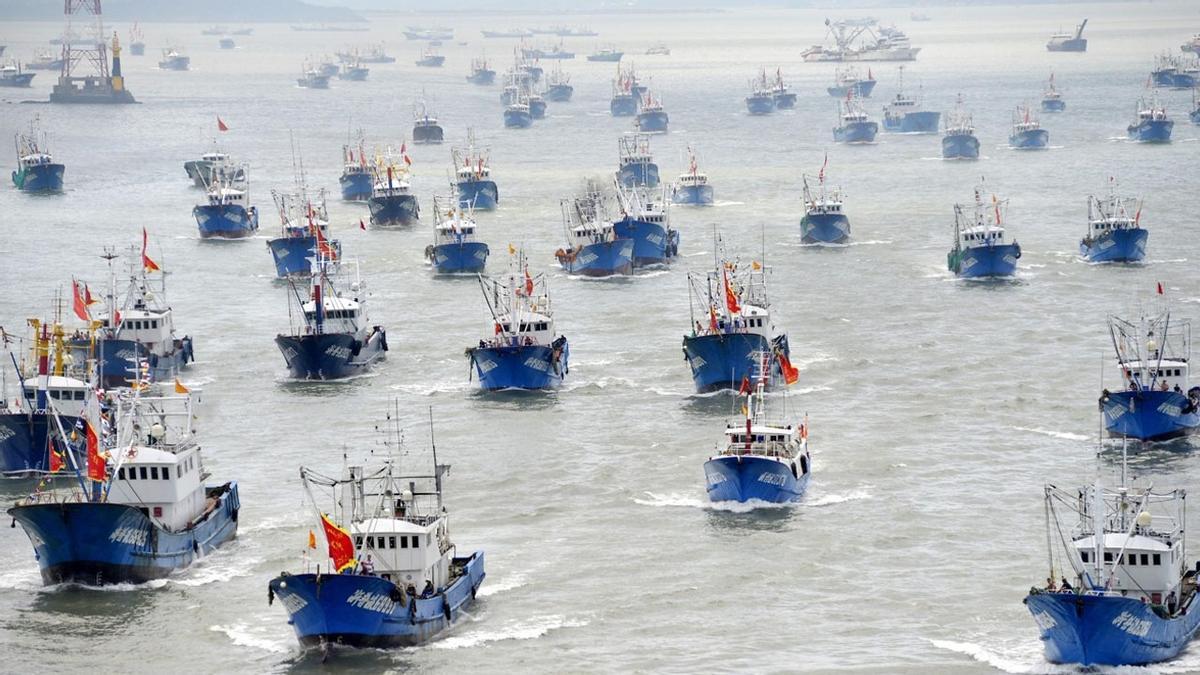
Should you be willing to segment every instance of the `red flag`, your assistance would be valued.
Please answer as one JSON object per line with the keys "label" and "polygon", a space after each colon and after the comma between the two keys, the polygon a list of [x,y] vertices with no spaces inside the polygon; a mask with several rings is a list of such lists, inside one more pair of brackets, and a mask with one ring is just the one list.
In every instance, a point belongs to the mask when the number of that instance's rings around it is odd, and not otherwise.
{"label": "red flag", "polygon": [[825,172],[826,167],[827,169],[828,157],[826,151],[823,164],[821,169],[819,173],[819,181],[823,183]]}
{"label": "red flag", "polygon": [[360,229],[364,231],[367,229],[364,220],[360,218]]}
{"label": "red flag", "polygon": [[1160,295],[1164,295],[1164,288],[1161,282],[1157,282],[1157,294]]}
{"label": "red flag", "polygon": [[356,564],[353,542],[349,533],[331,521],[327,515],[321,514],[323,528],[328,547],[328,553],[338,573],[348,568],[353,568]]}
{"label": "red flag", "polygon": [[406,154],[406,143],[402,141],[402,146],[400,150],[400,152],[402,155]]}
{"label": "red flag", "polygon": [[530,275],[527,266],[524,273],[525,275],[525,294],[528,296],[532,296],[534,289],[534,283]]}
{"label": "red flag", "polygon": [[793,384],[798,380],[799,374],[798,369],[792,366],[789,359],[782,351],[778,351],[776,355],[780,365],[785,381],[789,385]]}
{"label": "red flag", "polygon": [[87,454],[87,471],[88,479],[97,482],[103,482],[106,478],[106,461],[99,448],[99,440],[95,430],[90,421],[85,420],[86,432]]}
{"label": "red flag", "polygon": [[60,471],[64,468],[64,463],[62,455],[57,449],[58,445],[51,437],[49,444],[49,469],[51,473],[56,473]]}
{"label": "red flag", "polygon": [[719,326],[717,317],[715,307],[710,305],[709,309],[710,319],[710,326],[713,333],[719,333]]}
{"label": "red flag", "polygon": [[751,385],[750,380],[748,376],[743,376],[739,390],[737,395],[743,395],[749,393],[751,389]]}
{"label": "red flag", "polygon": [[84,283],[84,288],[85,304],[89,306],[97,303],[99,301],[94,298],[90,292],[90,288]]}
{"label": "red flag", "polygon": [[728,269],[723,270],[724,280],[724,285],[726,300],[726,306],[730,313],[735,314],[740,313],[740,305],[738,301],[738,296],[734,292],[728,277]]}
{"label": "red flag", "polygon": [[73,308],[74,312],[79,319],[86,322],[90,322],[91,318],[88,312],[87,305],[83,290],[81,288],[81,284],[73,279],[72,281],[73,291]]}
{"label": "red flag", "polygon": [[323,234],[320,227],[318,226],[313,228],[314,229],[318,250],[323,257],[331,260],[336,259],[336,252],[328,243]]}
{"label": "red flag", "polygon": [[1134,220],[1135,226],[1140,226],[1140,216],[1142,208],[1140,202],[1137,211],[1136,211]]}
{"label": "red flag", "polygon": [[151,272],[160,271],[160,268],[147,254],[148,235],[146,230],[143,226],[142,264],[145,272]]}
{"label": "red flag", "polygon": [[220,132],[228,132],[229,128],[221,119],[219,116],[217,118],[218,128]]}
{"label": "red flag", "polygon": [[411,158],[406,154],[402,155],[404,161],[407,166],[411,166],[412,162]]}

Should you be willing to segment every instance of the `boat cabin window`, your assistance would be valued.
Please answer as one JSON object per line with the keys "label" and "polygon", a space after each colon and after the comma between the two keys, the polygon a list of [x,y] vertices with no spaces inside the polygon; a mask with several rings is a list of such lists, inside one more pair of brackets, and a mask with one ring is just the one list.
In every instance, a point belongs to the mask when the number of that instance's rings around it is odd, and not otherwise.
{"label": "boat cabin window", "polygon": [[1080,552],[1081,562],[1085,563],[1089,562],[1090,557],[1089,552],[1085,550]]}
{"label": "boat cabin window", "polygon": [[170,474],[169,467],[163,466],[161,473],[161,480],[169,480]]}
{"label": "boat cabin window", "polygon": [[396,536],[389,536],[388,541],[388,548],[392,549],[396,549]]}
{"label": "boat cabin window", "polygon": [[1149,565],[1149,555],[1147,554],[1140,554],[1141,560],[1141,565],[1145,566]]}
{"label": "boat cabin window", "polygon": [[420,540],[419,542],[419,537],[415,535],[414,534],[411,538],[412,549],[413,548],[419,548]]}
{"label": "boat cabin window", "polygon": [[150,478],[153,480],[158,480],[159,478],[158,471],[158,467],[157,466],[153,467],[150,467]]}
{"label": "boat cabin window", "polygon": [[1111,552],[1107,551],[1104,554],[1104,562],[1109,563],[1113,562],[1113,555]]}
{"label": "boat cabin window", "polygon": [[408,549],[408,536],[401,536],[400,539],[401,549]]}
{"label": "boat cabin window", "polygon": [[1161,563],[1161,558],[1160,554],[1156,553],[1154,554],[1153,555],[1153,564],[1156,565],[1160,565]]}

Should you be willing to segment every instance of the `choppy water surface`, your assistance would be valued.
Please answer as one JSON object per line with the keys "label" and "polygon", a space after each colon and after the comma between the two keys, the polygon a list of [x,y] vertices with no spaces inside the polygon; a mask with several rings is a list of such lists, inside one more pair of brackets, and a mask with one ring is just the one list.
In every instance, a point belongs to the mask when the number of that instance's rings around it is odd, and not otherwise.
{"label": "choppy water surface", "polygon": [[[823,39],[823,11],[578,17],[603,36],[567,39],[575,98],[526,131],[503,130],[498,89],[465,83],[468,60],[484,49],[502,71],[513,41],[480,39],[479,28],[558,23],[561,17],[378,16],[370,33],[294,33],[285,26],[261,26],[228,52],[194,25],[146,25],[147,56],[124,59],[128,84],[143,105],[86,109],[13,104],[48,93],[52,78],[40,73],[31,92],[0,92],[0,132],[9,136],[38,113],[67,172],[67,194],[43,199],[0,189],[0,324],[13,331],[46,308],[72,275],[102,283],[101,245],[132,243],[145,225],[166,270],[179,329],[195,337],[199,361],[184,380],[202,391],[201,429],[214,478],[240,480],[244,507],[239,540],[178,577],[146,589],[42,589],[26,537],[18,528],[0,533],[0,647],[9,660],[61,671],[116,664],[131,672],[306,670],[282,608],[266,606],[266,580],[296,567],[310,527],[295,467],[303,463],[332,470],[376,441],[370,428],[398,398],[413,438],[433,405],[442,458],[454,465],[447,489],[456,543],[488,554],[488,578],[469,619],[421,649],[338,656],[330,670],[791,670],[1067,672],[1044,663],[1034,625],[1020,603],[1026,588],[1046,577],[1041,484],[1086,482],[1113,460],[1094,460],[1100,362],[1109,347],[1103,320],[1163,280],[1182,315],[1198,311],[1196,219],[1200,129],[1185,122],[1188,92],[1162,93],[1177,122],[1172,145],[1148,148],[1122,140],[1156,52],[1173,50],[1200,26],[1194,2],[929,10],[934,22],[912,24],[906,11],[875,13],[904,27],[923,52],[906,70],[906,83],[944,112],[961,92],[974,114],[984,159],[944,163],[937,136],[882,135],[872,147],[837,147],[830,142],[836,104],[825,93],[834,65],[800,63],[800,50]],[[560,329],[572,340],[572,370],[563,390],[546,396],[480,396],[473,391],[462,350],[488,329],[476,281],[432,278],[422,259],[431,224],[404,231],[359,231],[366,207],[330,201],[335,232],[369,277],[372,316],[389,329],[390,358],[370,376],[339,384],[289,383],[272,337],[287,326],[285,289],[274,280],[267,250],[269,192],[292,183],[289,133],[300,147],[310,183],[334,191],[347,129],[363,127],[372,142],[396,141],[409,130],[412,102],[424,89],[454,143],[472,126],[491,152],[503,206],[478,220],[498,271],[508,242],[523,246],[549,276]],[[788,332],[802,375],[790,401],[810,416],[816,475],[804,504],[790,509],[725,510],[707,504],[700,467],[734,405],[729,395],[695,397],[679,344],[689,325],[685,273],[708,265],[713,224],[743,258],[767,258],[778,327]],[[606,113],[612,65],[582,61],[582,55],[609,41],[636,54],[662,40],[673,55],[632,59],[671,113],[672,132],[652,142],[665,177],[683,171],[689,143],[717,188],[717,208],[673,211],[684,253],[673,269],[604,283],[565,277],[551,258],[563,239],[558,202],[590,177],[616,168],[616,136],[631,125]],[[264,235],[241,243],[199,241],[190,211],[198,197],[181,166],[204,149],[218,114],[231,126],[224,146],[252,164],[252,198],[264,211]],[[945,272],[954,201],[966,202],[980,176],[1010,201],[1009,226],[1025,252],[1016,282],[963,284]],[[1147,200],[1142,220],[1151,230],[1147,265],[1089,266],[1076,258],[1088,193],[1103,191],[1110,175]],[[845,188],[856,244],[825,250],[799,246],[800,172],[815,174],[828,150],[830,181]],[[373,66],[369,81],[309,92],[293,85],[302,58],[340,49],[350,41],[386,41],[399,63]],[[1051,69],[1069,104],[1065,114],[1042,116],[1054,149],[1020,154],[1005,148],[1010,112],[1020,101],[1036,102]],[[778,65],[801,98],[796,111],[749,119],[741,100],[757,67]],[[1137,470],[1160,485],[1194,485],[1200,465],[1186,442],[1139,456]],[[447,44],[444,70],[417,69],[417,47],[399,37],[403,24],[452,24],[467,45]],[[409,148],[425,215],[447,182],[451,144]],[[1043,46],[1050,32],[1088,16],[1088,54],[1048,54]],[[61,27],[10,23],[0,28],[11,53],[27,56]],[[192,56],[191,73],[159,72],[155,55],[172,40]],[[873,116],[895,91],[896,64],[874,64]],[[1200,671],[1197,648],[1173,664],[1147,671]],[[6,485],[3,497],[15,500],[30,486]]]}

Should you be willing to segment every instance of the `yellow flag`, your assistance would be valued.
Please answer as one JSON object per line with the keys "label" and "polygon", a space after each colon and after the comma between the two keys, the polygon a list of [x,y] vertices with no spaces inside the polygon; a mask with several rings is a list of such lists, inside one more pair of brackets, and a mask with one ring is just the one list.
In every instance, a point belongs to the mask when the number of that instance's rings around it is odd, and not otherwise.
{"label": "yellow flag", "polygon": [[756,271],[761,269],[762,268],[761,264],[756,261],[752,261],[752,269]]}
{"label": "yellow flag", "polygon": [[510,243],[508,245],[508,250],[510,255],[515,255],[517,251],[515,247]]}
{"label": "yellow flag", "polygon": [[315,534],[311,528],[308,534],[308,547],[311,549],[317,549],[317,544]]}
{"label": "yellow flag", "polygon": [[182,384],[177,377],[174,384],[175,392],[179,394],[186,394],[190,392],[190,390]]}

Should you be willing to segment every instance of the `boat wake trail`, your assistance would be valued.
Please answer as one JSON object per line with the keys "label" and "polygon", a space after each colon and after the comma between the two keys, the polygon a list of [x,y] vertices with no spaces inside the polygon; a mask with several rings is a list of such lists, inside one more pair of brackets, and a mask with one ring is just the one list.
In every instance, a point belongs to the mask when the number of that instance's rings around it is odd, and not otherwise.
{"label": "boat wake trail", "polygon": [[976,643],[934,639],[928,641],[937,648],[965,655],[979,662],[1008,673],[1033,674],[1049,674],[1078,672],[1077,668],[1066,666],[1056,666],[1043,660],[1039,642],[1029,642],[1003,650],[995,650]]}
{"label": "boat wake trail", "polygon": [[848,502],[870,499],[871,495],[869,491],[869,486],[860,487],[843,494],[828,494],[819,496],[812,499],[805,499],[800,502],[802,506],[819,508],[836,505]]}
{"label": "boat wake trail", "polygon": [[171,582],[182,586],[197,587],[216,582],[222,582],[251,575],[257,565],[263,562],[263,558],[230,556],[228,549],[221,549],[188,569],[185,575],[179,578],[172,578]]}
{"label": "boat wake trail", "polygon": [[290,642],[284,642],[267,637],[261,626],[266,625],[271,625],[271,621],[264,618],[259,627],[253,628],[246,624],[242,623],[227,625],[214,625],[209,627],[210,631],[225,634],[234,645],[256,649],[272,653],[285,654],[290,651]]}
{"label": "boat wake trail", "polygon": [[510,573],[501,580],[494,583],[490,582],[481,586],[477,592],[477,597],[487,597],[519,588],[527,585],[528,581],[526,575],[519,573]]}
{"label": "boat wake trail", "polygon": [[743,503],[739,502],[711,502],[706,499],[692,496],[688,494],[670,494],[662,495],[650,492],[644,492],[646,498],[633,498],[634,503],[645,506],[658,507],[694,508],[707,511],[716,511],[736,513],[748,513],[758,509],[772,509],[789,508],[794,505],[787,503],[781,504],[764,502],[755,500]]}
{"label": "boat wake trail", "polygon": [[1064,440],[1083,441],[1089,440],[1090,437],[1085,435],[1050,430],[1038,428],[1031,428],[1015,426],[1011,428],[1016,430],[1044,435]]}
{"label": "boat wake trail", "polygon": [[454,636],[432,643],[431,647],[441,649],[456,649],[473,647],[493,642],[509,640],[527,640],[539,638],[554,630],[585,626],[589,623],[584,620],[568,619],[559,615],[551,615],[520,622],[512,622],[507,626],[496,630],[478,631],[471,631],[462,635]]}

